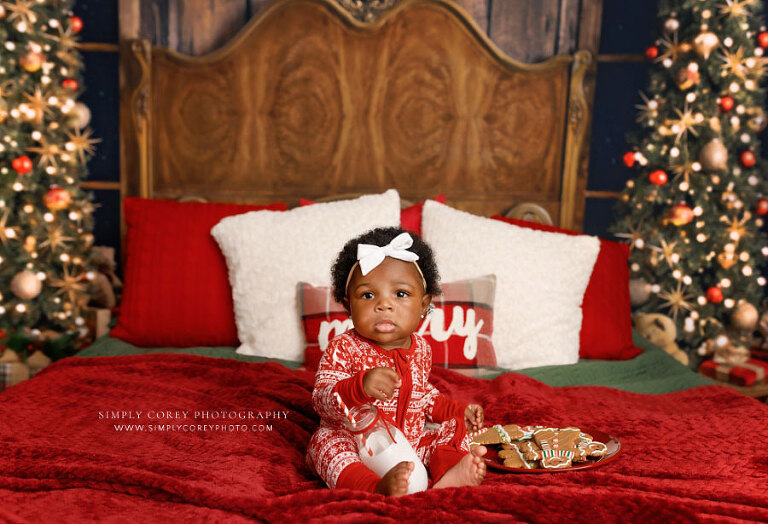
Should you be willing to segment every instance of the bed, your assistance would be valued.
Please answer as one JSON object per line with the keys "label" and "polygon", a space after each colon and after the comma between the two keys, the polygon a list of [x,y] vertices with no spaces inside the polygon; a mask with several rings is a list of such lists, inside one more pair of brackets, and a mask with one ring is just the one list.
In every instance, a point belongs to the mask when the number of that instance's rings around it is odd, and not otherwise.
{"label": "bed", "polygon": [[[404,0],[374,23],[357,22],[331,0],[284,0],[270,5],[222,50],[194,59],[136,41],[123,43],[121,125],[125,236],[125,290],[116,328],[76,356],[61,360],[0,394],[2,519],[13,522],[57,520],[335,521],[707,521],[768,520],[767,406],[696,374],[631,330],[626,246],[577,233],[583,215],[588,114],[582,86],[589,55],[581,52],[528,66],[505,57],[460,9],[448,1]],[[487,422],[589,427],[617,437],[622,449],[613,461],[588,470],[535,474],[490,472],[482,486],[428,491],[396,499],[347,490],[328,490],[305,462],[306,445],[319,422],[311,404],[312,365],[340,314],[325,298],[329,256],[349,233],[383,220],[419,230],[435,249],[443,278],[442,331],[430,323],[435,361],[431,381],[450,398],[484,404]],[[484,322],[468,346],[469,310]]]}

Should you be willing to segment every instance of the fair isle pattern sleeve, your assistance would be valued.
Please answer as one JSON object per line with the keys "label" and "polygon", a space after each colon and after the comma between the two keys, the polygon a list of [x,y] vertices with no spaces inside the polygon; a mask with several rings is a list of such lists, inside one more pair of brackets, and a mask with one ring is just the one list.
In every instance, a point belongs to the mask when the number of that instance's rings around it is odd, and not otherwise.
{"label": "fair isle pattern sleeve", "polygon": [[423,349],[423,363],[420,370],[421,376],[421,382],[424,386],[424,394],[423,401],[425,408],[425,415],[427,420],[432,421],[433,413],[435,404],[435,400],[440,394],[439,390],[429,382],[429,376],[432,365],[432,350],[430,345],[424,338],[420,337]]}
{"label": "fair isle pattern sleeve", "polygon": [[340,423],[344,421],[344,413],[334,394],[334,388],[339,381],[350,378],[357,372],[352,368],[351,347],[348,337],[338,336],[331,341],[325,351],[319,365],[316,375],[313,393],[313,405],[316,411],[323,419]]}

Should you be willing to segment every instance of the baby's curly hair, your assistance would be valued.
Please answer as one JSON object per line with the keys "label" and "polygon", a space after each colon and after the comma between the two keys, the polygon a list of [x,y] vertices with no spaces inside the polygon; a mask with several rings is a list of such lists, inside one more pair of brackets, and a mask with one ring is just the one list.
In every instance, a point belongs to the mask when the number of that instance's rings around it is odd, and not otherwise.
{"label": "baby's curly hair", "polygon": [[[331,269],[331,275],[334,298],[341,304],[347,295],[346,288],[347,279],[351,269],[357,261],[357,246],[362,243],[383,246],[388,244],[396,237],[406,231],[398,227],[380,227],[369,231],[347,242],[338,255]],[[426,293],[435,296],[442,292],[439,284],[440,278],[433,252],[430,246],[414,233],[407,232],[413,240],[413,244],[408,250],[416,254],[420,258],[416,262],[421,270],[426,282]]]}

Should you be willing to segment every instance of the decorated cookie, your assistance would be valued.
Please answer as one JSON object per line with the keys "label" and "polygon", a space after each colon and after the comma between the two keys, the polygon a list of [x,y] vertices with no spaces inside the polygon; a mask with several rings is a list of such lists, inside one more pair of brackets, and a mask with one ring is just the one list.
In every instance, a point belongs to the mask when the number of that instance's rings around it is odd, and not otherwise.
{"label": "decorated cookie", "polygon": [[539,460],[542,458],[541,449],[534,440],[527,440],[520,443],[520,449],[523,453],[525,458],[532,461],[535,460]]}
{"label": "decorated cookie", "polygon": [[474,443],[486,445],[509,443],[520,438],[524,435],[519,426],[512,424],[507,425],[495,425],[477,432],[470,434]]}
{"label": "decorated cookie", "polygon": [[515,444],[511,444],[511,449],[504,449],[498,452],[498,456],[503,459],[504,466],[515,468],[530,469],[536,467],[526,460],[518,446]]}
{"label": "decorated cookie", "polygon": [[577,443],[581,433],[578,428],[566,428],[562,429],[552,428],[545,428],[539,430],[534,433],[534,441],[538,444],[541,449],[541,466],[544,468],[560,468],[571,467],[573,459],[581,456]]}

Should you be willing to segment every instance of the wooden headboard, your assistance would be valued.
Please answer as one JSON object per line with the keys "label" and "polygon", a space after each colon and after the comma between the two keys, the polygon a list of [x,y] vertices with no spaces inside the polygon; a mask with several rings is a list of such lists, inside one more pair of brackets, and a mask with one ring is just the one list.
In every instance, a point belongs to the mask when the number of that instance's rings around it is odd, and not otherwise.
{"label": "wooden headboard", "polygon": [[404,199],[416,201],[443,193],[452,206],[482,215],[504,213],[517,204],[535,204],[545,209],[560,226],[581,229],[586,181],[585,135],[590,119],[582,85],[591,56],[584,50],[569,56],[557,56],[539,64],[523,64],[504,55],[460,8],[448,0],[404,0],[375,23],[358,22],[332,0],[278,0],[262,11],[226,46],[207,56],[190,57],[137,40],[124,42],[121,60],[121,151],[123,195],[172,199],[193,197],[213,201],[263,203],[282,201],[294,206],[300,197],[315,199],[341,194],[377,193],[394,186]]}

